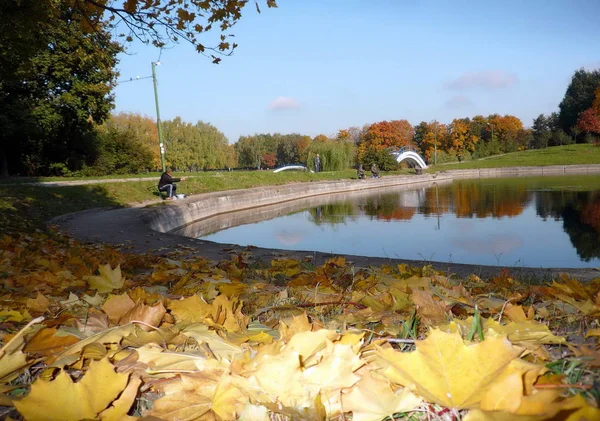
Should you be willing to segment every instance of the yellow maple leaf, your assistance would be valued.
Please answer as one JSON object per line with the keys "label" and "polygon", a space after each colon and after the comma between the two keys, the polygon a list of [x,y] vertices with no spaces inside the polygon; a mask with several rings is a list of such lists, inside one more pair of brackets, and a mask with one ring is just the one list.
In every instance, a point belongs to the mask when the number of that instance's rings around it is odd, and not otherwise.
{"label": "yellow maple leaf", "polygon": [[287,344],[276,343],[272,346],[262,347],[252,360],[244,365],[245,371],[242,375],[246,377],[245,381],[237,380],[238,388],[250,396],[251,401],[266,406],[273,411],[287,415],[295,419],[311,419],[306,417],[321,413],[321,409],[325,410],[329,419],[342,414],[341,391],[354,385],[361,378],[354,373],[365,363],[358,356],[353,346],[331,342],[340,337],[336,332],[324,329],[314,332],[300,332],[293,336]]}
{"label": "yellow maple leaf", "polygon": [[168,308],[177,321],[185,321],[191,323],[195,323],[204,322],[207,317],[211,314],[212,306],[204,301],[199,295],[193,295],[181,300],[173,300],[168,303]]}
{"label": "yellow maple leaf", "polygon": [[15,379],[19,375],[21,370],[29,365],[27,361],[26,356],[19,349],[15,352],[11,353],[4,353],[0,358],[0,383],[6,383]]}
{"label": "yellow maple leaf", "polygon": [[[509,340],[513,343],[521,345],[534,344],[565,344],[567,340],[563,337],[555,336],[549,329],[547,325],[533,321],[510,322],[504,326],[492,319],[482,319],[482,330],[491,330],[501,335],[506,335]],[[449,332],[460,331],[464,336],[471,328],[473,321],[472,316],[464,320],[457,319],[445,325],[439,326],[440,329]]]}
{"label": "yellow maple leaf", "polygon": [[88,370],[80,381],[76,383],[62,370],[53,381],[36,380],[33,384],[30,393],[20,401],[15,401],[15,405],[20,414],[29,421],[54,419],[64,421],[78,421],[84,419],[92,419],[109,406],[126,387],[128,375],[115,373],[114,369],[107,359],[92,361]]}
{"label": "yellow maple leaf", "polygon": [[112,292],[113,290],[122,288],[124,284],[124,278],[122,278],[121,269],[119,264],[115,269],[111,269],[110,263],[105,265],[100,265],[98,269],[100,276],[87,276],[83,278],[87,281],[91,288],[96,289],[100,293]]}
{"label": "yellow maple leaf", "polygon": [[196,374],[181,374],[180,381],[167,383],[164,388],[165,396],[155,401],[152,409],[148,414],[168,421],[191,420],[235,420],[237,415],[248,402],[248,398],[241,393],[231,382],[230,377],[221,372],[207,373],[203,372]]}
{"label": "yellow maple leaf", "polygon": [[406,388],[399,389],[394,392],[390,386],[389,382],[374,378],[368,370],[363,370],[361,380],[351,389],[350,393],[342,394],[342,400],[344,411],[348,411],[352,412],[352,421],[379,421],[388,417],[394,420],[394,414],[399,413],[409,412],[413,410],[422,403],[421,398],[417,397]]}
{"label": "yellow maple leaf", "polygon": [[516,413],[504,411],[484,411],[476,409],[469,412],[463,421],[540,421],[544,420],[577,421],[588,421],[600,419],[600,409],[590,406],[580,394],[573,397],[565,399],[560,398],[556,391],[544,391],[539,393],[539,396],[535,395],[526,398],[519,408]]}
{"label": "yellow maple leaf", "polygon": [[100,413],[100,419],[103,421],[133,421],[137,419],[137,417],[132,417],[127,415],[131,407],[136,400],[139,387],[142,381],[140,378],[132,378],[125,389],[120,395],[118,399],[113,402],[111,406]]}
{"label": "yellow maple leaf", "polygon": [[393,382],[408,387],[414,387],[417,393],[430,402],[453,408],[469,408],[477,406],[485,393],[486,389],[506,367],[511,361],[519,356],[523,350],[514,346],[503,336],[488,336],[483,342],[466,345],[459,333],[447,333],[435,328],[425,340],[417,341],[415,351],[407,353],[398,352],[392,349],[379,349],[376,355],[376,361],[384,365],[383,375]]}
{"label": "yellow maple leaf", "polygon": [[532,393],[533,385],[540,375],[548,371],[546,367],[516,359],[511,362],[496,380],[487,390],[481,402],[480,406],[481,410],[492,411],[502,410],[512,412],[516,412],[521,404],[524,395]]}

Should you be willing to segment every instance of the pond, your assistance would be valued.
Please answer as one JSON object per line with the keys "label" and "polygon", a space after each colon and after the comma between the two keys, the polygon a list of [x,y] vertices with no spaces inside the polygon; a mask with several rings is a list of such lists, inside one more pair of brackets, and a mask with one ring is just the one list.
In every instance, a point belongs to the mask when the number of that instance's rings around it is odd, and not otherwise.
{"label": "pond", "polygon": [[187,227],[183,234],[216,242],[272,248],[328,252],[344,254],[409,259],[414,260],[525,267],[568,268],[600,267],[600,175],[576,175],[453,180],[415,189],[400,188],[371,190],[350,194],[338,194],[301,200],[212,218]]}

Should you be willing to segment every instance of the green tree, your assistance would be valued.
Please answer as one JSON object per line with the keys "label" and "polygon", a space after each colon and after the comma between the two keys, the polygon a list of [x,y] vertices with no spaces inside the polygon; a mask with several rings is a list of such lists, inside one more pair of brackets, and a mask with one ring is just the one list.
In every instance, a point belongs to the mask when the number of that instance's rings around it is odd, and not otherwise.
{"label": "green tree", "polygon": [[549,145],[549,141],[552,135],[549,125],[549,119],[544,114],[540,114],[538,117],[533,120],[532,131],[532,137],[531,141],[530,148],[535,149],[545,148]]}
{"label": "green tree", "polygon": [[98,153],[92,166],[84,169],[84,173],[90,175],[123,174],[128,174],[137,173],[154,168],[153,161],[154,157],[152,151],[148,148],[143,139],[135,130],[133,126],[123,128],[113,124],[105,124],[98,128],[98,135],[97,139]]}
{"label": "green tree", "polygon": [[[66,3],[47,0],[8,0],[7,7],[1,7],[0,22],[1,77],[0,84],[0,155],[3,175],[8,175],[8,164],[12,172],[25,173],[33,175],[48,173],[53,165],[59,164],[76,171],[93,160],[97,154],[94,127],[108,116],[113,103],[112,90],[117,74],[114,68],[121,48],[110,39],[110,33],[99,24],[94,32],[86,29],[82,16]],[[12,57],[13,52],[30,42],[23,50]],[[36,5],[40,10],[31,16],[26,12],[35,11]],[[15,33],[15,26],[26,33]]]}
{"label": "green tree", "polygon": [[591,107],[594,100],[594,91],[600,87],[600,70],[588,71],[584,69],[579,69],[574,74],[563,99],[559,105],[559,117],[560,128],[567,133],[576,125],[581,113]]}
{"label": "green tree", "polygon": [[200,169],[212,169],[225,168],[233,166],[231,148],[225,135],[216,128],[210,124],[199,121],[194,125],[183,121],[179,116],[172,120],[163,122],[166,151],[166,157],[169,165],[180,170],[196,171]]}

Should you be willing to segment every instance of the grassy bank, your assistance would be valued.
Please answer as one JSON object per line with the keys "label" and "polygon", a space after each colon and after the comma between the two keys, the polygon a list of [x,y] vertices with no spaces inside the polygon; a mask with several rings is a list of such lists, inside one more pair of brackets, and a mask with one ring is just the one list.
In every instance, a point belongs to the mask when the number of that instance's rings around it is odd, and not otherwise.
{"label": "grassy bank", "polygon": [[543,149],[522,151],[489,157],[476,160],[470,160],[459,163],[454,163],[442,164],[430,167],[430,171],[460,169],[468,169],[491,168],[523,166],[535,166],[600,164],[600,147],[588,144],[580,144],[578,145],[572,145],[552,147]]}

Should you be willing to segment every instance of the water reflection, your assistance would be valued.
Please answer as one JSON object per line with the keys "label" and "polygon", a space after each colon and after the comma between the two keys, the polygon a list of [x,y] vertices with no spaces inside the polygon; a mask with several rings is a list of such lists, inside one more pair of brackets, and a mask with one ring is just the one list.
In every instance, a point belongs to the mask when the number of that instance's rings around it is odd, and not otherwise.
{"label": "water reflection", "polygon": [[[264,247],[287,248],[363,255],[471,263],[553,267],[590,267],[600,265],[600,177],[594,176],[500,178],[462,180],[409,190],[394,189],[335,195],[306,199],[211,219],[184,228],[180,234],[196,237],[202,236],[213,241],[255,245]],[[208,235],[226,226],[233,227],[244,224],[251,224]]]}

